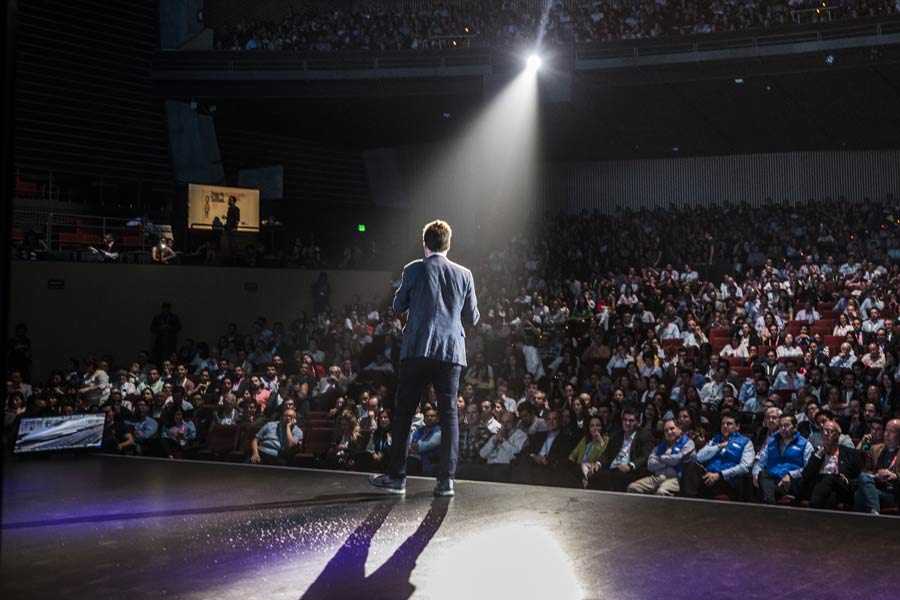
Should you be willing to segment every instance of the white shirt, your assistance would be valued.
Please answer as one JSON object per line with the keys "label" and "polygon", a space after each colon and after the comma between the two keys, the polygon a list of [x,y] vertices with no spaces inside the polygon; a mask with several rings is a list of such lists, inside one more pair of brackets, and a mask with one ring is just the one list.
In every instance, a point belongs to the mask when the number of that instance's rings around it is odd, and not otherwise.
{"label": "white shirt", "polygon": [[533,375],[536,382],[545,376],[545,372],[537,349],[536,347],[525,344],[523,348],[523,352],[525,359],[526,370]]}

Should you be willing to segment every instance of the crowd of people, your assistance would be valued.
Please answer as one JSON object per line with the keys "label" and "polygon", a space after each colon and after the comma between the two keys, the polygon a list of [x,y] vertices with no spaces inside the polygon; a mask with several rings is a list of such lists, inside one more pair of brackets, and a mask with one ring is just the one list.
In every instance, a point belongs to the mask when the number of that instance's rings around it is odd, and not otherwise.
{"label": "crowd of people", "polygon": [[[468,364],[459,388],[460,462],[457,477],[669,495],[716,497],[851,508],[866,512],[894,511],[898,503],[898,444],[900,440],[900,347],[895,319],[900,309],[900,209],[892,196],[854,208],[844,199],[782,205],[632,211],[551,218],[539,230],[519,235],[471,264],[483,319],[467,333]],[[156,344],[129,363],[99,356],[40,377],[31,372],[31,345],[25,323],[18,326],[8,348],[6,435],[12,441],[20,418],[94,411],[107,412],[107,451],[175,457],[202,455],[209,437],[220,427],[239,426],[250,441],[234,458],[263,464],[317,464],[340,469],[382,470],[391,443],[410,444],[409,473],[429,473],[434,467],[441,434],[434,404],[426,394],[407,440],[393,440],[390,431],[402,322],[385,297],[334,309],[326,276],[313,284],[313,310],[285,324],[258,317],[246,332],[233,322],[213,344],[182,338],[182,322],[168,305],[150,323]],[[328,440],[309,457],[313,436],[326,429]],[[720,274],[709,265],[724,260],[731,267]]]}
{"label": "crowd of people", "polygon": [[376,5],[346,11],[335,8],[308,7],[292,10],[281,21],[253,22],[245,20],[215,30],[215,47],[224,50],[282,50],[324,52],[347,50],[367,51],[484,46],[510,46],[533,45],[540,33],[543,45],[564,45],[718,32],[740,31],[786,26],[790,24],[900,14],[899,0],[762,0],[747,2],[732,0],[652,0],[625,2],[621,0],[597,0],[537,2],[532,0],[496,0],[447,6],[439,2],[429,9]]}

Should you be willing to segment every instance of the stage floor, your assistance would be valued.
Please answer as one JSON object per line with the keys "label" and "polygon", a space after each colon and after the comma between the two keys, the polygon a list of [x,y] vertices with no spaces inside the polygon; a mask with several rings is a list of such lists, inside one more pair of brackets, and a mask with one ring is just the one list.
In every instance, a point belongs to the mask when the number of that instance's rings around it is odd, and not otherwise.
{"label": "stage floor", "polygon": [[2,559],[2,598],[216,598],[235,599],[366,598],[542,599],[587,598],[633,599],[656,598],[817,598],[899,598],[896,557],[900,556],[900,518],[511,485],[459,482],[454,499],[433,499],[431,479],[410,479],[405,499],[371,492],[362,474],[182,461],[88,456],[6,463],[3,484]]}

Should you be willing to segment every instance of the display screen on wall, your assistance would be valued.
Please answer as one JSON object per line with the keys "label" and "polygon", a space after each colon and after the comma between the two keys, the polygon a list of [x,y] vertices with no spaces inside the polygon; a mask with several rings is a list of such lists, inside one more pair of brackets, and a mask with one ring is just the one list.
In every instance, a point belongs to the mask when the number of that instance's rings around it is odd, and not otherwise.
{"label": "display screen on wall", "polygon": [[259,205],[260,195],[258,189],[239,188],[194,184],[189,184],[188,193],[188,219],[189,227],[193,229],[210,229],[225,225],[228,209],[228,199],[233,196],[236,200],[236,205],[240,212],[240,219],[239,230],[258,231],[259,227]]}
{"label": "display screen on wall", "polygon": [[87,448],[100,448],[104,430],[105,417],[104,413],[35,418],[25,418],[21,420],[14,449],[14,453],[25,453],[60,450]]}

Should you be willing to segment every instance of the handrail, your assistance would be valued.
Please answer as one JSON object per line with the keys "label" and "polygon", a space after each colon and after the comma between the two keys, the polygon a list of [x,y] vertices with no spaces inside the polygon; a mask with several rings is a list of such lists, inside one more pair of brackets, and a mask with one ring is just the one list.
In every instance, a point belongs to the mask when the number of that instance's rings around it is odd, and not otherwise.
{"label": "handrail", "polygon": [[[123,244],[127,247],[146,249],[145,228],[142,224],[138,226],[129,226],[131,219],[98,215],[46,211],[24,208],[13,208],[12,229],[42,231],[47,245],[51,250],[64,250],[68,246],[83,247],[89,245],[87,236],[100,237],[108,233],[132,233],[141,239],[140,245],[134,244]],[[70,228],[75,227],[75,232],[60,231],[61,228]]]}
{"label": "handrail", "polygon": [[[341,51],[330,53],[261,50],[257,51],[160,51],[151,65],[154,72],[205,71],[222,72],[271,71],[340,71],[353,69],[374,70],[388,68],[442,67],[451,64],[455,66],[488,66],[508,49],[485,47],[401,50],[379,52]],[[575,59],[601,59],[693,53],[701,51],[760,47],[865,36],[879,37],[900,32],[900,16],[887,16],[791,26],[787,29],[713,33],[638,40],[623,40],[573,45]],[[462,36],[441,36],[450,39],[462,39]]]}

